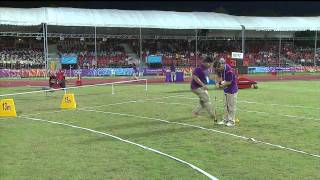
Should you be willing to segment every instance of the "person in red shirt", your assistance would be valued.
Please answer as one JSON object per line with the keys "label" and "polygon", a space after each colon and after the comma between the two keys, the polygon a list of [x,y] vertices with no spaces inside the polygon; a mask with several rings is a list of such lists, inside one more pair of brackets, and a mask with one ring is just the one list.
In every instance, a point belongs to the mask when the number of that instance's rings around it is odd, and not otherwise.
{"label": "person in red shirt", "polygon": [[56,73],[57,83],[58,84],[59,84],[61,88],[65,88],[66,87],[65,78],[64,71],[62,69],[58,69],[60,70]]}
{"label": "person in red shirt", "polygon": [[51,88],[55,88],[57,83],[56,76],[53,72],[50,72],[49,81],[49,87]]}

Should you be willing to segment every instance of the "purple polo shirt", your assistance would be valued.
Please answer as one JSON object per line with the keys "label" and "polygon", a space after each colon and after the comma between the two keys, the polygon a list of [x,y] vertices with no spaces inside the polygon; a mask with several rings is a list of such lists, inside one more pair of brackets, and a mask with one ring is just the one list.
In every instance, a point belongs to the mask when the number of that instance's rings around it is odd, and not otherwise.
{"label": "purple polo shirt", "polygon": [[176,70],[174,65],[172,64],[171,63],[170,70],[171,72],[175,72],[175,70]]}
{"label": "purple polo shirt", "polygon": [[138,73],[137,67],[135,66],[133,67],[134,73]]}
{"label": "purple polo shirt", "polygon": [[221,73],[222,77],[223,80],[226,81],[231,81],[231,85],[227,86],[229,87],[224,88],[224,92],[226,93],[233,94],[237,93],[238,89],[237,80],[236,74],[233,71],[231,67],[227,64],[225,66],[225,70]]}
{"label": "purple polo shirt", "polygon": [[[204,64],[201,64],[200,66],[194,69],[193,74],[194,75],[198,77],[201,81],[202,82],[205,84],[207,84],[206,75],[207,68],[206,68]],[[194,79],[192,79],[191,84],[191,88],[192,90],[196,89],[200,87],[203,87],[197,83]]]}

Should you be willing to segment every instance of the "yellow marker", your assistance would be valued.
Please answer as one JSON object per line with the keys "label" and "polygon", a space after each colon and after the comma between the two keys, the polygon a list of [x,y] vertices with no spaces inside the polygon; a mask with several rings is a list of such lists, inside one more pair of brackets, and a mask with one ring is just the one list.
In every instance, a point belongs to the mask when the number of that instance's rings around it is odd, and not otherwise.
{"label": "yellow marker", "polygon": [[240,121],[237,117],[236,122],[236,123],[240,123]]}
{"label": "yellow marker", "polygon": [[15,107],[13,99],[2,99],[4,100],[0,100],[0,106],[1,104],[0,111],[0,117],[15,117],[17,116],[16,113]]}
{"label": "yellow marker", "polygon": [[74,94],[64,94],[64,95],[61,102],[61,109],[75,109],[76,107],[76,102],[74,96]]}

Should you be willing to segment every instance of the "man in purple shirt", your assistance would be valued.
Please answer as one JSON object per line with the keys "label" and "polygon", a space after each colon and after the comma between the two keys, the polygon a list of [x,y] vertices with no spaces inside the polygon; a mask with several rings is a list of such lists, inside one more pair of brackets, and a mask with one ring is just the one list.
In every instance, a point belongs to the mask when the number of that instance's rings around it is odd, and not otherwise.
{"label": "man in purple shirt", "polygon": [[235,126],[236,105],[237,93],[238,92],[237,77],[230,66],[226,64],[224,60],[220,60],[215,62],[213,66],[217,75],[223,80],[219,82],[218,86],[223,88],[224,90],[224,119],[221,121],[217,123],[221,125],[225,124],[227,126]]}
{"label": "man in purple shirt", "polygon": [[139,72],[137,68],[135,63],[133,63],[133,76],[135,80],[140,79],[138,78]]}
{"label": "man in purple shirt", "polygon": [[194,69],[192,76],[191,87],[192,92],[196,94],[199,97],[200,101],[199,106],[198,104],[196,108],[192,112],[194,116],[198,116],[202,110],[202,109],[206,109],[210,115],[210,116],[214,121],[216,124],[216,116],[212,107],[209,96],[208,91],[206,73],[208,69],[212,67],[213,60],[209,57],[208,57],[204,59],[204,63],[200,64],[200,66]]}
{"label": "man in purple shirt", "polygon": [[175,82],[176,80],[176,69],[173,62],[172,62],[170,66],[171,76],[171,82]]}

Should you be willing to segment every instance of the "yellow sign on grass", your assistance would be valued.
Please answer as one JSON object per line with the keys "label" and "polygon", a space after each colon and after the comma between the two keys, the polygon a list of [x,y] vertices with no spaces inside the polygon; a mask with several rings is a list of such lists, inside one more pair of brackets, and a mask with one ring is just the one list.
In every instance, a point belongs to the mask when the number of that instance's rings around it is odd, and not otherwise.
{"label": "yellow sign on grass", "polygon": [[0,111],[0,117],[15,117],[17,116],[16,113],[15,107],[13,99],[2,99],[4,100],[0,100],[0,106],[1,104]]}
{"label": "yellow sign on grass", "polygon": [[64,94],[63,98],[61,102],[61,109],[75,109],[76,107],[76,102],[74,96],[74,94]]}

